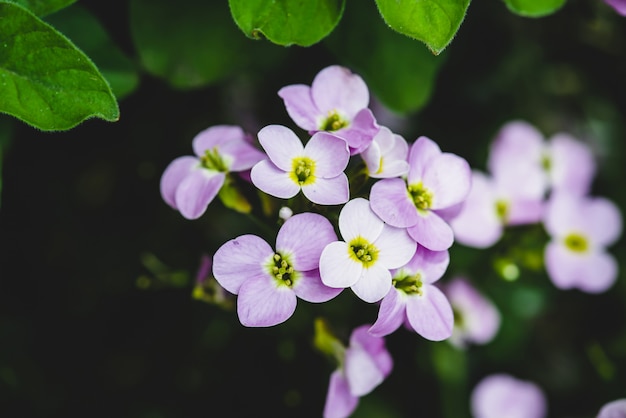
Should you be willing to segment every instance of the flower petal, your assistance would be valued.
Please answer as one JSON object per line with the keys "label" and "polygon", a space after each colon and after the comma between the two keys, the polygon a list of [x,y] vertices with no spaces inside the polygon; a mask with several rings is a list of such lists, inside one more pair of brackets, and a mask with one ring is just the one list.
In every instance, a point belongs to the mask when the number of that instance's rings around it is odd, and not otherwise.
{"label": "flower petal", "polygon": [[397,227],[409,227],[415,225],[419,217],[417,210],[408,193],[405,181],[399,178],[380,180],[373,185],[370,192],[370,204],[372,209],[382,220],[390,225]]}
{"label": "flower petal", "polygon": [[509,171],[514,167],[519,167],[520,164],[534,166],[536,169],[541,170],[541,162],[545,149],[544,138],[541,132],[532,125],[524,121],[511,121],[503,126],[499,131],[491,145],[487,164],[491,174],[498,177],[500,170]]}
{"label": "flower petal", "polygon": [[616,205],[610,200],[603,198],[593,198],[587,200],[587,207],[585,210],[585,219],[588,224],[586,232],[595,244],[605,246],[613,244],[620,236],[622,232],[622,220],[620,211]]}
{"label": "flower petal", "polygon": [[378,238],[374,241],[374,245],[378,248],[379,252],[377,262],[388,269],[398,268],[409,262],[415,253],[417,246],[416,242],[409,236],[406,229],[393,227],[385,224]]}
{"label": "flower petal", "polygon": [[311,95],[316,106],[324,116],[329,112],[338,111],[346,114],[351,120],[359,110],[367,107],[369,103],[369,92],[367,86],[361,77],[352,73],[349,69],[339,66],[329,66],[319,72],[314,79],[311,88]]}
{"label": "flower petal", "polygon": [[225,178],[225,174],[220,172],[204,169],[196,169],[187,175],[176,190],[175,200],[176,206],[184,217],[188,219],[197,219],[205,212],[209,204],[215,197],[224,183]]}
{"label": "flower petal", "polygon": [[174,209],[178,209],[175,202],[175,197],[176,191],[180,184],[188,174],[192,172],[194,167],[199,166],[199,161],[196,157],[190,156],[184,156],[175,159],[168,165],[163,174],[160,181],[160,190],[162,197],[166,203]]}
{"label": "flower petal", "polygon": [[300,84],[285,86],[278,91],[278,95],[283,99],[287,112],[293,121],[301,128],[308,130],[317,130],[318,128],[316,121],[320,112],[313,102],[311,95],[311,90],[309,86]]}
{"label": "flower petal", "polygon": [[410,184],[417,183],[423,179],[424,171],[429,163],[431,161],[442,153],[438,145],[433,141],[425,136],[421,136],[417,140],[410,148],[409,153],[409,164],[408,183]]}
{"label": "flower petal", "polygon": [[432,209],[443,209],[454,205],[464,200],[470,192],[472,175],[470,167],[466,160],[453,154],[447,153],[443,153],[432,159],[423,173],[423,183],[433,194]]}
{"label": "flower petal", "polygon": [[326,218],[321,215],[313,213],[302,213],[294,215],[285,221],[278,233],[276,241],[276,251],[283,253],[287,253],[292,255],[292,265],[296,271],[307,271],[319,268],[319,261],[322,251],[326,245],[337,240],[337,236],[331,223]]}
{"label": "flower petal", "polygon": [[423,295],[409,296],[406,302],[406,313],[409,323],[418,334],[427,339],[433,341],[441,341],[451,337],[454,321],[454,317],[452,309],[449,302],[444,294],[434,285],[424,284],[422,288]]}
{"label": "flower petal", "polygon": [[346,203],[349,199],[349,182],[347,176],[343,173],[333,178],[316,178],[314,183],[302,186],[303,194],[312,202],[321,205],[336,205]]}
{"label": "flower petal", "polygon": [[348,383],[341,370],[336,370],[331,375],[323,413],[323,418],[348,418],[356,408],[358,403],[359,397],[351,394]]}
{"label": "flower petal", "polygon": [[447,250],[453,244],[454,236],[451,227],[440,217],[435,212],[431,211],[426,214],[417,217],[418,221],[415,225],[407,229],[410,236],[420,244],[433,251],[440,251]]}
{"label": "flower petal", "polygon": [[583,195],[588,193],[596,171],[595,160],[590,148],[582,142],[567,134],[563,133],[558,133],[552,137],[549,141],[550,166],[549,173],[553,189],[564,190],[568,192]]}
{"label": "flower petal", "polygon": [[398,291],[393,286],[381,302],[377,320],[371,327],[369,331],[370,334],[377,337],[382,337],[390,334],[397,330],[404,321],[405,315],[406,298]]}
{"label": "flower petal", "polygon": [[281,170],[268,160],[262,160],[253,167],[250,173],[251,180],[254,185],[262,191],[273,196],[284,199],[290,198],[296,195],[300,190],[300,186],[293,181],[287,172]]}
{"label": "flower petal", "polygon": [[370,109],[366,108],[359,111],[354,117],[351,124],[345,128],[335,132],[336,135],[345,139],[349,147],[350,155],[355,155],[360,153],[371,144],[374,137],[380,129],[376,122],[373,114]]}
{"label": "flower petal", "polygon": [[350,156],[346,141],[334,135],[324,132],[319,132],[314,134],[304,148],[304,155],[312,159],[315,163],[315,176],[323,178],[333,178],[343,173],[348,163]]}
{"label": "flower petal", "polygon": [[383,381],[385,377],[381,370],[377,366],[376,362],[372,358],[369,353],[359,347],[352,347],[346,348],[344,370],[349,386],[351,394],[355,396],[363,396],[369,393]]}
{"label": "flower petal", "polygon": [[478,418],[504,417],[511,418],[544,418],[547,414],[547,409],[545,396],[539,387],[530,381],[523,381],[506,374],[494,374],[482,379],[476,386],[471,395],[471,412],[473,417]]}
{"label": "flower petal", "polygon": [[276,325],[285,321],[291,317],[295,311],[297,300],[295,293],[289,287],[277,284],[274,278],[268,275],[263,275],[249,278],[241,285],[237,302],[237,310],[240,321],[244,326],[253,327],[267,327]]}
{"label": "flower petal", "polygon": [[[606,404],[602,407],[598,414],[596,418],[622,418],[626,416],[626,399],[617,399]],[[624,13],[626,16],[626,3],[624,9]]]}
{"label": "flower petal", "polygon": [[337,241],[327,245],[322,252],[320,259],[320,273],[322,281],[326,286],[337,288],[346,288],[351,286],[358,281],[361,276],[363,268],[362,264],[350,258],[348,245],[342,241]]}
{"label": "flower petal", "polygon": [[263,269],[263,263],[275,254],[267,242],[257,236],[248,234],[240,236],[225,243],[215,252],[213,259],[213,275],[221,286],[233,294],[238,294],[241,284],[249,278],[262,276],[266,274]]}
{"label": "flower petal", "polygon": [[202,157],[205,153],[206,150],[210,150],[214,148],[221,148],[222,145],[234,141],[238,142],[244,139],[246,135],[241,127],[232,125],[216,125],[206,129],[197,134],[192,141],[192,147],[195,153],[198,157]]}
{"label": "flower petal", "polygon": [[373,358],[378,367],[382,372],[385,377],[389,375],[393,367],[393,359],[386,348],[384,338],[372,336],[367,329],[371,328],[368,324],[359,326],[352,331],[350,338],[350,347],[362,347]]}
{"label": "flower petal", "polygon": [[375,241],[383,230],[384,222],[374,213],[370,207],[370,202],[363,198],[355,198],[346,203],[342,209],[339,216],[338,224],[340,232],[344,240],[348,242],[359,236],[366,239],[371,243]]}
{"label": "flower petal", "polygon": [[371,303],[376,302],[383,298],[389,291],[391,287],[391,275],[388,269],[377,263],[368,268],[364,268],[360,277],[357,282],[352,285],[351,288],[358,297],[366,302]]}
{"label": "flower petal", "polygon": [[404,268],[409,270],[414,273],[421,272],[423,282],[431,284],[435,282],[441,278],[445,272],[449,264],[450,259],[448,250],[440,251],[432,251],[422,246],[418,246],[414,256]]}
{"label": "flower petal", "polygon": [[292,130],[284,126],[278,125],[269,125],[261,129],[257,135],[260,143],[266,152],[270,160],[279,168],[284,171],[290,172],[293,168],[293,163],[292,161],[294,157],[302,156],[304,148],[301,141]]}
{"label": "flower petal", "polygon": [[314,303],[319,303],[328,301],[340,294],[343,290],[343,288],[332,288],[324,285],[321,280],[319,270],[315,268],[315,270],[300,272],[301,276],[296,282],[292,288],[292,289],[298,297],[306,301]]}

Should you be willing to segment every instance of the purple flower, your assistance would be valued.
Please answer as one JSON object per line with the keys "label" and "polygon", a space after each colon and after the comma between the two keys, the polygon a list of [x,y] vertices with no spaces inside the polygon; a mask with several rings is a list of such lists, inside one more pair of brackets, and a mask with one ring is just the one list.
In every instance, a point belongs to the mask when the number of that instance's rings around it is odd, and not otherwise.
{"label": "purple flower", "polygon": [[420,246],[411,260],[403,267],[392,272],[393,276],[392,288],[382,301],[377,320],[368,332],[375,336],[385,336],[395,331],[403,322],[407,324],[424,338],[434,341],[441,341],[451,336],[454,319],[452,309],[446,297],[433,283],[443,275],[449,263],[449,256],[448,251],[434,252]]}
{"label": "purple flower", "polygon": [[359,398],[369,393],[380,384],[390,373],[393,367],[393,361],[385,346],[384,339],[370,335],[367,331],[370,325],[363,325],[353,330],[350,339],[349,347],[345,348],[343,355],[339,355],[339,368],[331,374],[327,396],[323,414],[324,418],[344,418],[349,416],[356,408]]}
{"label": "purple flower", "polygon": [[379,128],[371,111],[368,107],[369,101],[369,91],[361,77],[340,66],[330,66],[319,72],[314,79],[311,86],[299,84],[286,86],[279,90],[278,94],[284,101],[288,114],[299,127],[308,130],[310,134],[321,131],[330,132],[346,140],[350,148],[351,155],[358,154],[369,145]]}
{"label": "purple flower", "polygon": [[386,127],[382,127],[371,143],[361,154],[367,169],[368,175],[373,178],[385,178],[398,177],[406,174],[409,168],[407,160],[408,150],[408,145],[405,139],[401,136],[393,133]]}
{"label": "purple flower", "polygon": [[626,1],[624,0],[604,0],[606,4],[613,8],[617,13],[623,16],[626,16]]}
{"label": "purple flower", "polygon": [[626,418],[626,399],[619,399],[608,403],[603,406],[599,412],[596,418]]}
{"label": "purple flower", "polygon": [[469,281],[462,277],[458,277],[447,283],[443,290],[450,302],[455,313],[455,317],[454,326],[451,338],[449,340],[452,344],[462,349],[470,343],[479,344],[485,344],[493,339],[497,332],[500,326],[500,315],[494,304],[471,285]]}
{"label": "purple flower", "polygon": [[312,213],[304,213],[291,216],[278,231],[275,252],[266,241],[255,235],[243,235],[227,242],[218,249],[214,256],[213,273],[216,279],[225,289],[234,294],[238,294],[237,310],[240,321],[244,326],[259,327],[273,326],[285,321],[295,312],[297,297],[310,302],[326,302],[340,293],[341,289],[334,289],[324,286],[320,279],[318,267],[320,255],[324,247],[337,239],[332,225],[327,219],[320,215]]}
{"label": "purple flower", "polygon": [[264,192],[276,197],[285,199],[293,197],[301,190],[311,202],[324,205],[333,205],[347,202],[349,198],[349,188],[347,176],[343,172],[347,165],[350,157],[346,142],[338,137],[327,133],[321,132],[314,134],[304,147],[299,138],[289,128],[278,125],[270,125],[261,129],[258,134],[259,141],[267,153],[268,158],[259,162],[252,168],[251,179],[254,185]]}
{"label": "purple flower", "polygon": [[358,297],[367,302],[375,302],[383,298],[389,291],[391,287],[391,276],[390,269],[398,268],[406,264],[412,257],[416,250],[416,244],[408,235],[405,229],[396,228],[387,225],[373,213],[367,200],[362,198],[356,198],[347,203],[341,210],[338,222],[341,235],[345,241],[336,241],[327,245],[322,252],[320,259],[320,272],[323,283],[328,286],[338,288],[345,288],[350,287]]}
{"label": "purple flower", "polygon": [[548,274],[555,286],[561,289],[577,288],[585,292],[598,293],[607,290],[616,280],[618,267],[614,257],[604,250],[620,237],[622,229],[622,219],[618,208],[609,199],[585,197],[564,193],[554,193],[548,203],[544,221],[544,225],[551,238],[545,250],[545,263]]}
{"label": "purple flower", "polygon": [[264,154],[252,145],[249,138],[240,127],[235,126],[219,125],[207,129],[199,133],[193,140],[192,146],[196,156],[185,156],[177,158],[169,164],[162,176],[160,184],[161,195],[167,204],[181,213],[186,219],[195,219],[201,216],[218,193],[224,183],[227,173],[244,171],[249,169],[264,158]]}
{"label": "purple flower", "polygon": [[471,171],[467,162],[459,156],[449,153],[442,153],[437,144],[428,138],[420,137],[411,147],[409,157],[409,170],[407,180],[398,178],[380,180],[372,186],[370,196],[372,209],[384,222],[396,227],[407,228],[410,236],[420,244],[433,251],[440,251],[448,249],[454,241],[453,231],[447,222],[437,212],[448,209],[460,204],[469,193],[471,185]]}
{"label": "purple flower", "polygon": [[544,418],[547,413],[547,405],[545,396],[540,388],[532,382],[520,380],[507,374],[495,374],[486,377],[479,382],[471,394],[471,413],[474,418]]}

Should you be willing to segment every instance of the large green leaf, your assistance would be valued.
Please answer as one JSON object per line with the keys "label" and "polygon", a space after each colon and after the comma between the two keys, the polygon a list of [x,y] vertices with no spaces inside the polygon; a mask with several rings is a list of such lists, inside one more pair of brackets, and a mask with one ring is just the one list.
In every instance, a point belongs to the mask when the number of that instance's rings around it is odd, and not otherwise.
{"label": "large green leaf", "polygon": [[435,55],[441,53],[452,40],[459,28],[471,0],[375,0],[379,10],[387,24],[395,30],[407,36],[424,42]]}
{"label": "large green leaf", "polygon": [[7,113],[43,130],[65,130],[73,127],[90,117],[97,117],[113,122],[119,118],[119,110],[115,97],[106,81],[92,62],[66,38],[50,26],[22,7],[12,3],[0,2],[0,112]]}
{"label": "large green leaf", "polygon": [[432,93],[436,76],[444,57],[434,55],[422,44],[389,29],[380,18],[373,3],[369,2],[352,2],[335,32],[329,37],[326,43],[341,61],[353,67],[365,80],[372,91],[389,108],[401,113],[416,111],[426,104]]}
{"label": "large green leaf", "polygon": [[77,0],[9,0],[9,2],[15,3],[20,5],[27,9],[37,16],[45,16],[63,8],[68,6]]}
{"label": "large green leaf", "polygon": [[47,22],[51,24],[70,39],[90,57],[100,70],[103,75],[108,81],[115,95],[119,99],[131,93],[138,86],[139,76],[134,64],[113,42],[98,20],[88,11],[78,3],[46,18]]}
{"label": "large green leaf", "polygon": [[542,17],[553,13],[559,9],[564,5],[566,0],[504,0],[505,3],[511,11],[519,15],[529,17]]}
{"label": "large green leaf", "polygon": [[277,44],[286,46],[291,45],[310,46],[325,38],[335,27],[341,18],[346,0],[228,0],[232,15],[239,28],[249,37],[258,39],[264,36],[272,42]]}

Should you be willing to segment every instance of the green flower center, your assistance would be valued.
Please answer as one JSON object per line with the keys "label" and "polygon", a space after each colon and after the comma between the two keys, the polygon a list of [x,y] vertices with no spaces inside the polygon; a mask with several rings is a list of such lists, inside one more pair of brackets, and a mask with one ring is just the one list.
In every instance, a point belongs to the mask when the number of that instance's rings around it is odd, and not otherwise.
{"label": "green flower center", "polygon": [[564,242],[566,247],[572,251],[580,253],[587,251],[589,245],[587,239],[583,235],[576,233],[571,233],[565,237]]}
{"label": "green flower center", "polygon": [[377,247],[362,237],[360,236],[353,239],[349,244],[349,255],[353,260],[358,261],[362,263],[365,268],[369,267],[375,263],[378,257],[379,251]]}
{"label": "green flower center", "polygon": [[290,174],[291,179],[295,182],[301,186],[311,184],[315,181],[314,173],[315,175],[315,162],[307,157],[299,157],[293,159],[292,164],[292,171]]}
{"label": "green flower center", "polygon": [[543,171],[549,172],[551,169],[552,165],[552,161],[549,155],[545,154],[543,155],[542,156],[540,161],[542,168],[545,170]]}
{"label": "green flower center", "polygon": [[508,202],[504,200],[497,200],[495,204],[495,206],[496,214],[498,218],[502,223],[506,223],[506,222],[508,218],[510,208]]}
{"label": "green flower center", "polygon": [[294,270],[288,257],[279,253],[275,253],[268,263],[267,267],[270,274],[280,283],[291,288],[294,284],[297,278],[297,271]]}
{"label": "green flower center", "polygon": [[463,316],[459,310],[452,307],[453,311],[454,322],[454,326],[459,328],[463,328],[464,326],[464,321]]}
{"label": "green flower center", "polygon": [[215,148],[206,150],[204,155],[200,158],[201,164],[204,168],[221,172],[228,172],[228,168],[223,158],[219,155],[217,147],[213,147]]}
{"label": "green flower center", "polygon": [[392,285],[397,289],[402,291],[406,294],[411,295],[416,294],[422,296],[422,287],[423,283],[421,279],[421,274],[417,273],[412,275],[406,273],[402,273],[393,278]]}
{"label": "green flower center", "polygon": [[342,119],[340,115],[335,111],[329,112],[327,118],[323,120],[320,126],[320,130],[334,132],[346,127],[349,124],[347,120]]}
{"label": "green flower center", "polygon": [[414,204],[418,210],[423,212],[428,210],[432,205],[433,193],[425,187],[422,182],[416,184],[412,184],[408,186],[408,192]]}

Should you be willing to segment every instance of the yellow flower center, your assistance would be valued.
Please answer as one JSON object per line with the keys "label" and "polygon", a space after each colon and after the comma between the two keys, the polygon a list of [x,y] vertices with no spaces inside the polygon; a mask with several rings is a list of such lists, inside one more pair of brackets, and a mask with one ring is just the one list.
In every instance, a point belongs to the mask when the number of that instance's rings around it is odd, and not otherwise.
{"label": "yellow flower center", "polygon": [[378,257],[379,251],[377,247],[362,237],[358,236],[352,240],[349,244],[349,253],[350,257],[354,260],[362,263],[365,268],[369,267],[375,263]]}
{"label": "yellow flower center", "polygon": [[315,162],[307,157],[297,157],[292,160],[292,170],[290,174],[290,178],[300,186],[304,185],[308,185],[314,183],[315,179]]}
{"label": "yellow flower center", "polygon": [[586,252],[589,246],[588,241],[583,235],[576,233],[571,233],[564,238],[564,242],[566,247],[570,250],[574,252],[581,253]]}

